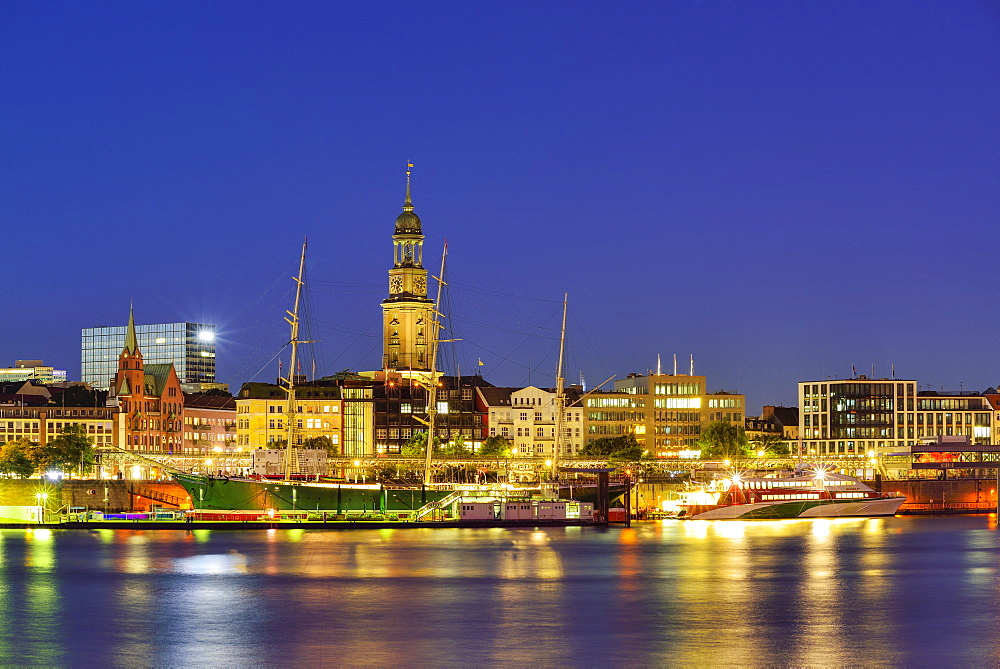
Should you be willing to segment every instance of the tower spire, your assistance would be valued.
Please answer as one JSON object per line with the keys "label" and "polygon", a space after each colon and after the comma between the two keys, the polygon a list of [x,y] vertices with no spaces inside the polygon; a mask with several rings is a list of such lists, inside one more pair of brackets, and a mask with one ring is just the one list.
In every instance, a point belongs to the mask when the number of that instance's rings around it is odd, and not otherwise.
{"label": "tower spire", "polygon": [[414,164],[407,162],[406,179],[406,194],[403,209],[406,212],[413,212],[413,206],[411,198],[411,171]]}
{"label": "tower spire", "polygon": [[125,351],[130,354],[135,354],[138,347],[137,343],[137,339],[134,321],[133,306],[130,301],[130,312],[125,341]]}

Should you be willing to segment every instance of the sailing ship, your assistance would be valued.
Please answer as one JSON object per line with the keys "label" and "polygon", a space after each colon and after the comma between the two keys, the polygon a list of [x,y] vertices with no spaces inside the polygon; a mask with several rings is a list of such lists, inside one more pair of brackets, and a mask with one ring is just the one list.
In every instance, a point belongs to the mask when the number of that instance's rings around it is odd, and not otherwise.
{"label": "sailing ship", "polygon": [[[340,514],[351,512],[395,513],[406,514],[454,494],[454,486],[432,485],[430,448],[425,463],[424,484],[420,486],[394,486],[340,482],[306,481],[296,474],[298,454],[294,446],[296,421],[288,419],[282,480],[203,475],[173,471],[172,476],[190,495],[193,507],[200,510],[286,510],[325,511]],[[300,324],[299,309],[303,287],[307,244],[303,242],[298,274],[294,279],[296,286],[294,305],[285,320],[290,324],[290,370],[297,370]],[[294,372],[279,380],[286,393],[285,415],[290,417],[296,414],[296,377]],[[428,434],[434,434],[436,378],[432,372],[428,384]],[[437,322],[435,322],[431,350],[431,370],[437,346]],[[437,307],[440,305],[441,291],[439,282]],[[442,257],[442,275],[445,262]]]}
{"label": "sailing ship", "polygon": [[[195,508],[209,510],[310,510],[343,513],[351,511],[406,513],[455,497],[460,492],[470,496],[522,497],[542,493],[541,486],[519,488],[462,484],[435,483],[432,479],[433,446],[438,408],[437,393],[441,377],[437,369],[437,355],[440,342],[442,292],[447,249],[445,244],[434,303],[426,297],[427,277],[421,265],[422,237],[419,218],[414,214],[410,191],[410,174],[407,170],[407,185],[403,211],[396,221],[394,240],[394,266],[390,273],[390,298],[384,302],[388,341],[393,344],[383,359],[384,369],[401,369],[410,382],[423,388],[426,396],[426,418],[410,415],[427,429],[422,485],[398,485],[364,484],[325,480],[306,481],[296,473],[296,464],[303,452],[295,449],[296,385],[299,338],[299,309],[304,283],[306,244],[302,246],[293,308],[285,317],[290,326],[290,362],[287,375],[278,381],[286,394],[286,433],[281,481],[262,478],[236,478],[176,472],[172,475],[187,491]],[[562,333],[557,381],[557,435],[551,473],[558,472],[562,438],[565,395],[562,368],[566,318],[566,301],[564,297]],[[572,486],[553,484],[545,492],[550,495],[596,502],[596,488],[575,479]],[[413,317],[416,348],[399,353],[396,317]]]}

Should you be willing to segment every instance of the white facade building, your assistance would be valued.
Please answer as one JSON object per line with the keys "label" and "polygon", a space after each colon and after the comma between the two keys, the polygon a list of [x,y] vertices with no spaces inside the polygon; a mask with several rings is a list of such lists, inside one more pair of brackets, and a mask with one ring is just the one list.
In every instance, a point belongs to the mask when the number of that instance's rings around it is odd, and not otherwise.
{"label": "white facade building", "polygon": [[[512,457],[551,457],[555,452],[557,412],[555,391],[532,386],[522,389],[500,388],[485,389],[480,393],[487,408],[488,436],[501,436],[513,441]],[[566,391],[566,407],[564,411],[561,456],[577,456],[584,443],[583,410],[577,405],[577,392],[569,387]]]}

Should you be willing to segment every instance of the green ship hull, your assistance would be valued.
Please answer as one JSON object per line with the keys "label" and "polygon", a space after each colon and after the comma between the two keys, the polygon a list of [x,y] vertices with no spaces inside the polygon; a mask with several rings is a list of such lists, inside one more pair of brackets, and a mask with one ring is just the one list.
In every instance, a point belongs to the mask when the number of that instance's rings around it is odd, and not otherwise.
{"label": "green ship hull", "polygon": [[211,510],[285,510],[326,511],[338,513],[381,512],[403,513],[417,510],[429,502],[438,501],[452,491],[429,488],[395,488],[372,485],[296,483],[219,478],[174,473],[174,478],[190,495],[193,508]]}
{"label": "green ship hull", "polygon": [[[193,508],[207,510],[291,510],[335,512],[339,514],[356,513],[404,513],[416,511],[428,503],[438,501],[451,494],[454,490],[431,487],[389,487],[377,485],[366,485],[326,483],[305,483],[208,477],[188,474],[176,473],[172,476],[189,494]],[[576,486],[560,488],[560,497],[597,504],[596,486]],[[609,492],[612,500],[623,492],[624,486],[612,485]],[[538,493],[537,489],[523,491],[522,497]]]}

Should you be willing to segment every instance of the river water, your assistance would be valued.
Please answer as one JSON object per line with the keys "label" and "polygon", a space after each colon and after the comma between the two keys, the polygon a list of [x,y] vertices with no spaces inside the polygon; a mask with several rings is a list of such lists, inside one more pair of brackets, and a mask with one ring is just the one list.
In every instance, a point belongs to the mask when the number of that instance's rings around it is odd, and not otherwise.
{"label": "river water", "polygon": [[979,666],[1000,664],[1000,541],[994,516],[834,520],[730,521],[661,521],[620,528],[193,531],[67,530],[0,530],[0,664],[97,666],[284,665],[545,665],[630,666],[832,665]]}

